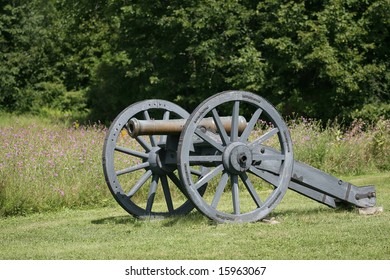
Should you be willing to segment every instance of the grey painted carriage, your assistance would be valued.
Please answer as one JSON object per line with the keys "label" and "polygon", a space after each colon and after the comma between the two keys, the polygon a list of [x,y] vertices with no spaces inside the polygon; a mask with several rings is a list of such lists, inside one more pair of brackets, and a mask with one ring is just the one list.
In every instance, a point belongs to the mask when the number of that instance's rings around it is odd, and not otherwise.
{"label": "grey painted carriage", "polygon": [[119,114],[108,130],[103,150],[103,168],[107,184],[116,201],[130,214],[137,217],[163,217],[188,213],[195,207],[209,218],[218,222],[254,222],[264,218],[280,203],[288,188],[325,205],[335,208],[341,205],[351,205],[361,208],[373,207],[376,202],[376,195],[374,186],[357,187],[293,159],[293,143],[287,126],[275,108],[260,96],[245,91],[227,91],[212,96],[203,102],[190,114],[179,106],[168,101],[154,99],[142,101],[131,105]]}

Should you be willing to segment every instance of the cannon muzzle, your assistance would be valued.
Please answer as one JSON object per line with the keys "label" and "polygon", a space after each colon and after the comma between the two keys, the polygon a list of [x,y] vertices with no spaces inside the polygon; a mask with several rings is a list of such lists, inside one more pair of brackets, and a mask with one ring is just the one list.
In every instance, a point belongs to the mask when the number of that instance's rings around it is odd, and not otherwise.
{"label": "cannon muzzle", "polygon": [[[135,118],[129,119],[128,126],[130,135],[134,138],[140,135],[179,135],[183,129],[187,119],[181,119],[159,120],[139,120]],[[205,118],[200,122],[199,126],[209,131],[217,133],[217,127],[214,122],[213,118]],[[232,117],[220,117],[221,121],[224,128],[229,135],[231,129]],[[243,116],[239,116],[238,121],[238,131],[240,135],[243,132],[247,125],[247,121]]]}

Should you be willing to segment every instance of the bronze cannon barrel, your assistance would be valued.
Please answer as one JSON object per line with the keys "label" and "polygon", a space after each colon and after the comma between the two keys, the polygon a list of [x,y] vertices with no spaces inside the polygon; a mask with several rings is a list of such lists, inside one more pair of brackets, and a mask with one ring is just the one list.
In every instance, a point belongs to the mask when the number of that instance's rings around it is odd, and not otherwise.
{"label": "bronze cannon barrel", "polygon": [[[128,123],[129,133],[133,138],[139,135],[169,135],[180,134],[187,120],[188,119],[181,119],[159,120],[139,120],[135,118],[131,118]],[[214,122],[213,118],[203,118],[200,123],[199,126],[204,128],[209,131],[217,132],[217,127]],[[221,117],[220,119],[223,126],[227,133],[230,133],[231,129],[231,123],[232,121],[231,117]],[[238,130],[240,135],[243,132],[247,125],[247,121],[243,116],[239,116],[238,121]]]}

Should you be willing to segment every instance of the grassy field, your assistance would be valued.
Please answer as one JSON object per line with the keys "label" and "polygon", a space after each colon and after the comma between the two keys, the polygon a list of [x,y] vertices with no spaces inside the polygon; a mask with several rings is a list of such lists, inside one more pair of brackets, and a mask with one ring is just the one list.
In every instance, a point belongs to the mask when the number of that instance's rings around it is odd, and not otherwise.
{"label": "grassy field", "polygon": [[23,216],[17,216],[0,219],[0,259],[274,259],[364,259],[377,260],[390,258],[390,215],[387,211],[390,207],[390,173],[344,178],[358,185],[375,184],[377,188],[378,204],[386,210],[381,214],[370,216],[359,215],[356,209],[350,210],[336,210],[328,208],[289,191],[272,215],[280,224],[253,223],[247,224],[214,224],[196,211],[185,216],[160,220],[137,220],[126,214],[120,207],[115,205],[99,209],[65,210]]}

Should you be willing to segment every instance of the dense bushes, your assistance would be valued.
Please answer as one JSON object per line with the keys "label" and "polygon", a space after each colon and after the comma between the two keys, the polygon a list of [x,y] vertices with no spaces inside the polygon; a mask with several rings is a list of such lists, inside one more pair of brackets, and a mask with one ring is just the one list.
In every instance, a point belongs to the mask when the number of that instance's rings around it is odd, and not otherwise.
{"label": "dense bushes", "polygon": [[199,101],[214,93],[228,89],[242,89],[255,92],[267,98],[285,115],[296,114],[324,120],[337,118],[349,120],[359,117],[376,121],[382,116],[389,118],[390,82],[389,52],[390,2],[386,0],[370,0],[284,1],[280,0],[246,1],[227,0],[165,1],[54,0],[8,1],[0,0],[0,110],[16,111],[67,110],[89,113],[91,118],[109,121],[124,107],[137,100],[149,98],[161,98],[174,101],[191,111]]}

